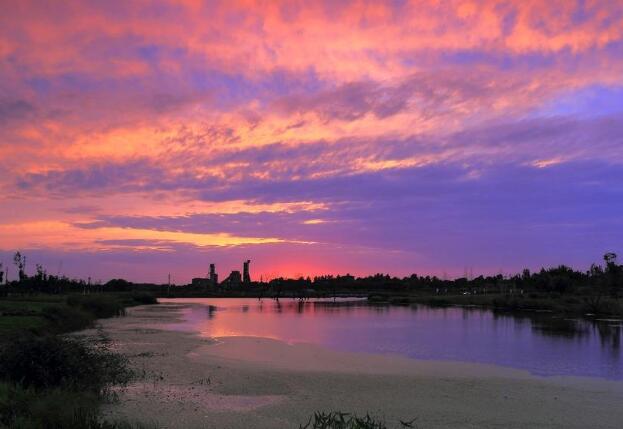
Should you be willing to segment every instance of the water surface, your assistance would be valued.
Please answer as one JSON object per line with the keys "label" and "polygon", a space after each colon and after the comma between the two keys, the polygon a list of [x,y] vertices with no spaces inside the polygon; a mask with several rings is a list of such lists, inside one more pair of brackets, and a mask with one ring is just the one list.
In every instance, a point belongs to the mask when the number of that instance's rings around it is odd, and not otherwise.
{"label": "water surface", "polygon": [[594,321],[564,318],[545,313],[501,314],[481,309],[378,306],[368,306],[365,301],[342,300],[335,302],[328,300],[301,301],[290,299],[275,300],[242,298],[207,298],[185,299],[160,299],[164,303],[194,304],[183,309],[183,321],[166,327],[173,329],[198,332],[207,337],[252,336],[271,338],[293,343],[300,342],[311,343],[343,351],[381,353],[395,353],[416,359],[447,360],[486,363],[525,369],[537,375],[566,375],[589,376],[623,380],[623,359],[621,355],[621,340],[623,336],[623,323],[619,320]]}

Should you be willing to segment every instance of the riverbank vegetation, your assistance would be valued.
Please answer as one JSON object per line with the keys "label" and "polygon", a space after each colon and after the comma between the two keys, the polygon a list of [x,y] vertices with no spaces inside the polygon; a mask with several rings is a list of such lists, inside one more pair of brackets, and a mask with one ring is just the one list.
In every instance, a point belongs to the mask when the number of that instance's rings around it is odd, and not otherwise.
{"label": "riverbank vegetation", "polygon": [[105,290],[138,291],[148,291],[159,296],[182,297],[265,297],[276,298],[287,297],[303,299],[325,297],[368,297],[370,304],[399,305],[424,304],[434,306],[477,306],[504,311],[543,311],[579,315],[592,315],[602,317],[623,317],[623,265],[618,264],[616,253],[605,253],[602,264],[594,264],[586,271],[575,270],[563,265],[532,272],[527,269],[512,275],[470,275],[449,280],[433,276],[420,276],[416,274],[401,278],[380,274],[364,277],[344,276],[322,276],[293,279],[276,278],[269,281],[235,285],[189,285],[179,286],[135,284],[120,280],[112,280],[102,286]]}
{"label": "riverbank vegetation", "polygon": [[93,326],[95,319],[123,315],[127,306],[156,302],[154,298],[144,293],[109,294],[93,293],[86,295],[64,294],[39,294],[30,293],[8,295],[0,298],[0,428],[34,428],[55,429],[66,428],[111,429],[137,427],[126,423],[103,422],[100,415],[100,405],[104,401],[113,399],[112,386],[124,386],[134,376],[124,357],[113,352],[107,339],[102,335],[94,339],[81,338],[66,333]]}
{"label": "riverbank vegetation", "polygon": [[501,275],[486,277],[481,276],[471,279],[461,278],[448,282],[441,282],[434,286],[410,293],[401,293],[395,290],[389,293],[373,293],[368,296],[369,302],[377,304],[389,304],[400,305],[423,304],[435,307],[458,306],[473,306],[489,308],[499,311],[542,311],[587,316],[612,317],[623,317],[623,265],[618,265],[615,253],[607,253],[604,257],[605,266],[593,264],[587,272],[576,271],[566,266],[544,269],[535,273],[525,270],[520,274],[507,277]]}
{"label": "riverbank vegetation", "polygon": [[[44,268],[37,265],[35,275],[26,275],[24,257],[18,252],[14,259],[18,274],[15,280],[7,281],[6,272],[0,268],[0,402],[0,428],[80,428],[107,429],[137,427],[126,423],[111,423],[103,420],[99,409],[103,401],[114,399],[113,387],[127,384],[134,376],[124,357],[114,353],[104,336],[93,341],[66,334],[92,326],[95,319],[122,316],[128,306],[156,303],[156,297],[227,297],[306,298],[349,296],[367,297],[371,305],[425,305],[437,307],[456,306],[490,308],[500,312],[532,311],[560,313],[599,317],[623,317],[623,265],[618,264],[616,254],[606,253],[602,265],[593,264],[588,271],[579,271],[563,266],[512,275],[468,276],[449,280],[431,276],[413,275],[401,278],[380,274],[366,277],[342,276],[319,276],[314,278],[282,279],[234,285],[172,285],[138,284],[119,279],[101,283],[48,275]],[[383,428],[385,424],[368,416],[362,418],[344,413],[315,413],[304,428]]]}
{"label": "riverbank vegetation", "polygon": [[100,427],[99,416],[99,402],[110,397],[110,388],[115,385],[124,385],[131,379],[132,375],[123,357],[110,351],[107,342],[90,343],[83,339],[73,338],[56,335],[42,335],[27,334],[6,345],[0,353],[0,421],[6,428],[32,428]]}
{"label": "riverbank vegetation", "polygon": [[32,294],[14,294],[0,298],[0,342],[5,341],[9,338],[27,333],[42,335],[59,334],[87,328],[97,319],[123,315],[127,306],[156,303],[156,299],[151,295],[141,292],[131,293],[95,293],[87,295],[80,295],[70,294],[66,295]]}
{"label": "riverbank vegetation", "polygon": [[[623,317],[623,266],[618,263],[616,253],[605,253],[602,264],[594,264],[586,271],[575,270],[563,265],[532,272],[526,269],[519,273],[511,275],[464,276],[450,280],[433,276],[420,276],[416,274],[401,278],[380,274],[364,277],[357,277],[349,275],[305,277],[294,279],[276,278],[268,281],[234,284],[230,282],[213,285],[207,282],[184,285],[134,283],[121,279],[114,279],[104,283],[70,279],[63,277],[48,275],[44,268],[37,264],[35,275],[27,276],[24,270],[24,257],[17,252],[14,259],[19,279],[8,282],[0,277],[0,295],[15,297],[27,297],[31,295],[47,295],[52,302],[56,296],[67,294],[83,296],[81,306],[88,307],[89,295],[101,293],[105,295],[118,294],[140,300],[140,296],[174,297],[260,297],[273,298],[368,297],[370,303],[403,305],[420,304],[435,306],[477,306],[505,311],[547,311],[578,315],[593,315],[601,317]],[[65,320],[73,320],[79,325],[79,314]],[[97,310],[98,314],[107,314],[109,310],[102,308]],[[23,319],[25,323],[36,324],[36,320]],[[98,299],[95,305],[106,305],[103,300]],[[6,320],[0,319],[0,333]],[[49,318],[54,319],[54,314],[48,314]]]}
{"label": "riverbank vegetation", "polygon": [[[305,425],[300,425],[299,429],[387,429],[388,427],[383,420],[366,414],[365,416],[361,417],[354,414],[335,411],[329,412],[315,412],[314,414]],[[405,428],[417,428],[415,419],[407,422],[400,421],[400,427]]]}
{"label": "riverbank vegetation", "polygon": [[160,296],[183,297],[280,297],[304,298],[352,296],[367,297],[371,303],[406,305],[420,303],[434,306],[457,305],[474,305],[506,311],[529,310],[542,310],[580,315],[623,316],[623,265],[618,265],[615,253],[606,253],[603,265],[594,264],[586,271],[575,270],[565,265],[532,272],[528,269],[513,275],[466,276],[451,280],[430,276],[413,275],[401,278],[380,274],[366,277],[342,276],[318,276],[314,278],[285,279],[280,278],[265,282],[253,282],[232,287],[214,286],[202,287],[194,285],[163,287],[156,285],[136,285],[120,280],[109,281],[104,287],[116,290],[148,290]]}
{"label": "riverbank vegetation", "polygon": [[421,304],[433,307],[449,307],[453,306],[468,307],[480,307],[505,312],[546,312],[579,316],[596,317],[623,317],[623,302],[619,299],[612,298],[607,296],[600,296],[580,294],[564,296],[556,293],[538,293],[533,292],[513,294],[503,293],[480,294],[469,294],[415,295],[397,296],[382,294],[371,294],[367,301],[376,305],[408,305]]}

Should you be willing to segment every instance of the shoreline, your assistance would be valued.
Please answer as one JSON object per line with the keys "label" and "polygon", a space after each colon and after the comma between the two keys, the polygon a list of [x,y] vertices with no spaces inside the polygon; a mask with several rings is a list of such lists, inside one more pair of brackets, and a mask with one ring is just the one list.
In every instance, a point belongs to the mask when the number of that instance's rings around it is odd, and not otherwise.
{"label": "shoreline", "polygon": [[[595,309],[587,310],[584,303],[568,304],[561,299],[541,298],[532,301],[528,296],[520,295],[509,295],[498,293],[486,295],[443,295],[429,294],[421,295],[399,294],[392,294],[385,291],[371,290],[364,292],[344,292],[333,295],[326,293],[321,293],[304,296],[293,294],[285,294],[278,297],[253,293],[188,294],[170,295],[157,294],[158,300],[185,299],[217,299],[240,298],[265,299],[313,299],[365,300],[368,305],[375,306],[385,306],[404,307],[421,305],[433,308],[472,308],[516,315],[528,315],[549,314],[556,316],[578,318],[589,321],[597,321],[605,319],[623,321],[623,313],[619,310],[614,312]],[[574,298],[585,299],[589,296],[578,296]],[[502,302],[493,302],[499,299]]]}
{"label": "shoreline", "polygon": [[119,391],[119,403],[105,406],[105,417],[156,424],[160,427],[215,427],[298,428],[316,411],[340,411],[374,415],[385,420],[389,427],[400,427],[399,421],[415,420],[419,428],[464,427],[568,428],[592,427],[615,428],[623,421],[623,383],[595,378],[573,377],[539,377],[522,370],[483,364],[416,360],[400,356],[340,352],[309,344],[290,344],[276,340],[254,337],[203,338],[194,333],[156,329],[157,325],[180,320],[180,311],[186,304],[160,304],[129,309],[127,317],[102,320],[99,324],[113,342],[115,349],[129,356],[133,366],[143,374],[142,379]]}

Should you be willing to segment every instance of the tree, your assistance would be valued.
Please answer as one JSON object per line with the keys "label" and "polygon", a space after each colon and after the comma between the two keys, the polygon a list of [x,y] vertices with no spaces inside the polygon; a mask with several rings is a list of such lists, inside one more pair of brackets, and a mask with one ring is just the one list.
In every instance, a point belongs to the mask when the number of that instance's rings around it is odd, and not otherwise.
{"label": "tree", "polygon": [[616,253],[612,252],[608,252],[603,256],[604,260],[606,263],[606,271],[610,270],[614,267],[616,267],[617,257]]}
{"label": "tree", "polygon": [[590,267],[588,274],[591,277],[600,278],[603,274],[603,268],[599,265],[592,263]]}
{"label": "tree", "polygon": [[41,282],[45,282],[49,279],[48,278],[47,272],[41,264],[36,264],[36,276],[37,281]]}
{"label": "tree", "polygon": [[525,281],[530,279],[531,275],[531,274],[530,270],[526,268],[522,272],[522,274],[521,279]]}
{"label": "tree", "polygon": [[611,296],[618,299],[620,295],[621,291],[623,287],[623,280],[622,275],[623,267],[617,264],[617,257],[616,253],[609,252],[604,255],[604,260],[606,264],[605,274],[607,283]]}
{"label": "tree", "polygon": [[19,282],[20,281],[21,282],[25,279],[25,275],[24,271],[26,262],[26,257],[21,255],[21,254],[18,250],[15,254],[13,259],[14,263],[18,269]]}

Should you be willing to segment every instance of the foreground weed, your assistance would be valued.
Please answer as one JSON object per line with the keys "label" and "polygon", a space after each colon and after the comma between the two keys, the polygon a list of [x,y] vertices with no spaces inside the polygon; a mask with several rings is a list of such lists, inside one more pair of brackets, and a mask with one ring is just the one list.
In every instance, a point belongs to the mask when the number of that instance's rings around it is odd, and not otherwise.
{"label": "foreground weed", "polygon": [[[353,414],[335,411],[337,412],[315,412],[314,414],[305,425],[300,425],[298,429],[387,429],[385,422],[373,417],[368,414],[362,417],[357,416]],[[405,428],[418,428],[415,424],[415,419],[408,421],[400,421],[401,426]]]}

